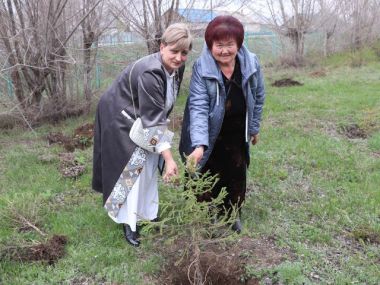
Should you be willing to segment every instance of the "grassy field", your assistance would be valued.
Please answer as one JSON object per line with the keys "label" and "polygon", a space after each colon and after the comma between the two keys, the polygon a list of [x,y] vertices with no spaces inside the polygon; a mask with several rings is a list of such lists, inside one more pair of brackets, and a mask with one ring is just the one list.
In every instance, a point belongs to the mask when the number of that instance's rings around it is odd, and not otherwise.
{"label": "grassy field", "polygon": [[[241,279],[248,284],[318,284],[380,284],[380,61],[371,51],[364,51],[358,64],[357,55],[335,55],[309,68],[295,69],[264,68],[267,93],[260,143],[251,149],[247,199],[243,211],[243,233],[234,239],[236,244],[250,242],[260,248],[258,241],[271,240],[272,247],[259,256],[247,246],[238,256],[250,255],[254,259],[260,259],[262,266],[245,265]],[[157,248],[157,241],[145,237],[139,250],[128,246],[122,237],[121,229],[108,218],[101,206],[101,197],[90,189],[92,149],[75,150],[72,159],[76,165],[85,165],[84,174],[75,179],[63,177],[62,170],[65,166],[61,153],[66,152],[60,144],[49,145],[46,136],[52,132],[60,132],[71,137],[76,127],[93,121],[93,116],[68,120],[58,125],[45,125],[30,131],[19,129],[1,131],[0,152],[0,284],[162,284],[159,277],[167,261]],[[54,262],[19,261],[26,249],[48,240],[54,235],[63,235],[67,240],[63,257]],[[299,86],[277,88],[270,85],[275,81],[287,77],[304,84]],[[184,85],[174,116],[180,116],[186,97],[187,81]],[[169,198],[173,190],[161,184],[160,189],[163,201]],[[270,253],[285,252],[280,262],[272,262]]]}

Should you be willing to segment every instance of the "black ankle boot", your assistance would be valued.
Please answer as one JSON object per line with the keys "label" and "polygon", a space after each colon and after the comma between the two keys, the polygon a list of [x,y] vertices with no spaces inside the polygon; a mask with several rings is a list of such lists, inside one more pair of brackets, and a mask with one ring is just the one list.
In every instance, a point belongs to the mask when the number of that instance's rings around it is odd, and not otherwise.
{"label": "black ankle boot", "polygon": [[152,222],[155,223],[153,222],[158,222],[161,220],[159,219],[161,218],[157,217],[149,221]]}
{"label": "black ankle boot", "polygon": [[242,227],[240,219],[238,218],[232,225],[231,229],[237,233],[240,234],[242,229]]}
{"label": "black ankle boot", "polygon": [[140,242],[137,238],[137,232],[132,231],[129,225],[127,224],[123,224],[123,230],[126,241],[130,244],[135,247],[139,247],[140,243]]}

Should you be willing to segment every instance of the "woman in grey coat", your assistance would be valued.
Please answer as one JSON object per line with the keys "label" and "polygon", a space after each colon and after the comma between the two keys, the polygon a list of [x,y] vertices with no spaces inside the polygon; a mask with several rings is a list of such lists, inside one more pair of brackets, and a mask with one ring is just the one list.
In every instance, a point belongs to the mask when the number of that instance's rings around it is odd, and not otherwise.
{"label": "woman in grey coat", "polygon": [[218,16],[208,24],[205,34],[206,45],[201,55],[194,64],[190,85],[190,92],[185,109],[179,150],[182,158],[197,164],[202,174],[208,171],[213,175],[218,174],[219,180],[213,189],[198,199],[201,200],[209,200],[218,196],[222,188],[226,188],[227,196],[224,202],[223,211],[231,212],[232,207],[239,208],[239,217],[232,227],[236,232],[241,232],[240,209],[245,199],[246,185],[246,173],[249,162],[249,141],[254,145],[258,142],[261,118],[265,95],[263,77],[257,57],[243,45],[244,35],[244,30],[240,21],[231,16]]}
{"label": "woman in grey coat", "polygon": [[[183,24],[173,24],[167,28],[163,35],[159,52],[142,58],[130,64],[113,83],[101,98],[97,107],[94,142],[93,169],[92,188],[103,194],[104,207],[108,213],[109,217],[117,223],[122,224],[126,240],[134,246],[139,246],[136,223],[140,220],[153,220],[157,218],[158,203],[157,168],[161,157],[165,162],[165,173],[163,179],[167,180],[177,175],[178,169],[171,152],[171,142],[172,134],[167,127],[167,119],[172,109],[181,84],[185,62],[192,45],[192,38],[188,28]],[[154,146],[154,151],[150,152],[135,144],[129,136],[132,125],[136,118],[140,118],[144,129],[144,138],[147,143]]]}

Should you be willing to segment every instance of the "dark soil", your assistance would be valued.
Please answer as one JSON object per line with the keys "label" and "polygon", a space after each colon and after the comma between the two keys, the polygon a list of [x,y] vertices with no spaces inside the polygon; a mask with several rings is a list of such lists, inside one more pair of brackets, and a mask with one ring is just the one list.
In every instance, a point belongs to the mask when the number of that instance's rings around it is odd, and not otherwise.
{"label": "dark soil", "polygon": [[281,87],[298,86],[302,86],[303,84],[290,78],[286,78],[278,80],[271,84],[272,86],[277,87]]}
{"label": "dark soil", "polygon": [[357,124],[353,124],[349,125],[342,127],[340,132],[347,137],[351,139],[361,138],[364,139],[368,136],[365,130],[361,129]]}
{"label": "dark soil", "polygon": [[[74,130],[74,134],[71,136],[64,135],[62,132],[52,132],[48,134],[46,138],[48,141],[49,145],[53,144],[57,144],[62,145],[67,152],[63,153],[59,155],[60,164],[59,169],[62,175],[65,177],[75,178],[81,175],[85,170],[85,165],[77,161],[75,157],[72,153],[77,149],[84,149],[89,147],[92,143],[92,139],[94,135],[94,123],[87,123],[78,127]],[[53,158],[46,156],[41,156],[40,160],[45,162],[49,162],[53,160]]]}
{"label": "dark soil", "polygon": [[67,242],[67,237],[60,235],[55,235],[45,242],[30,246],[17,248],[13,249],[12,252],[7,253],[11,256],[11,259],[22,262],[27,262],[40,261],[45,262],[51,265],[58,261],[58,260],[64,256],[65,252],[65,246]]}
{"label": "dark soil", "polygon": [[66,151],[73,152],[77,148],[84,149],[92,145],[92,139],[94,135],[94,123],[87,123],[75,129],[73,136],[67,136],[60,132],[52,132],[48,134],[46,138],[49,144],[59,144],[64,147]]}
{"label": "dark soil", "polygon": [[[273,239],[269,238],[252,239],[247,237],[241,237],[235,244],[221,247],[220,243],[214,244],[209,244],[200,248],[199,263],[202,274],[204,277],[204,284],[233,285],[249,284],[250,285],[259,284],[260,280],[254,277],[245,275],[245,268],[248,266],[257,270],[270,268],[277,265],[290,258],[289,251],[285,249],[281,249],[276,246]],[[193,282],[193,278],[195,270],[195,254],[190,250],[181,260],[180,258],[189,244],[182,240],[178,242],[170,248],[170,252],[165,253],[169,260],[159,281],[159,284],[192,284],[189,279]]]}
{"label": "dark soil", "polygon": [[92,140],[94,136],[94,124],[92,123],[87,123],[75,129],[73,138],[74,144],[76,148],[84,149],[90,146],[91,146]]}

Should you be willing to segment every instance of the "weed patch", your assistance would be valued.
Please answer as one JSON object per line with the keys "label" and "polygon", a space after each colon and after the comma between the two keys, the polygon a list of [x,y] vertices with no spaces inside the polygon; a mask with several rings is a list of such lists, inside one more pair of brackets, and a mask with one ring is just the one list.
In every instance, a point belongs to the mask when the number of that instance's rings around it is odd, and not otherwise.
{"label": "weed patch", "polygon": [[375,231],[373,228],[366,226],[362,226],[358,228],[354,230],[353,230],[351,234],[355,240],[360,241],[367,243],[379,245],[380,243],[380,233]]}
{"label": "weed patch", "polygon": [[18,114],[0,114],[0,130],[5,130],[12,129],[16,126],[21,126],[25,124],[25,123],[22,119]]}
{"label": "weed patch", "polygon": [[374,133],[368,140],[368,144],[369,148],[373,151],[374,155],[375,156],[380,154],[380,132],[376,132],[378,133]]}

